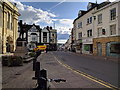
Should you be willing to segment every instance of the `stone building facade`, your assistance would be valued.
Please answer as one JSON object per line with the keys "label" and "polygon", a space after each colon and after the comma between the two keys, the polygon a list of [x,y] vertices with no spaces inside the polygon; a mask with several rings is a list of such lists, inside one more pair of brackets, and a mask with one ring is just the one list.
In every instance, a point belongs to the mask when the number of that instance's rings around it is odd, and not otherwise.
{"label": "stone building facade", "polygon": [[1,1],[0,2],[0,23],[1,21],[0,26],[0,38],[1,40],[0,45],[2,45],[2,49],[1,47],[2,50],[1,50],[3,54],[9,52],[14,52],[16,48],[16,41],[18,37],[18,16],[20,15],[16,6],[16,4],[12,4],[12,3],[6,0],[3,1],[5,2]]}

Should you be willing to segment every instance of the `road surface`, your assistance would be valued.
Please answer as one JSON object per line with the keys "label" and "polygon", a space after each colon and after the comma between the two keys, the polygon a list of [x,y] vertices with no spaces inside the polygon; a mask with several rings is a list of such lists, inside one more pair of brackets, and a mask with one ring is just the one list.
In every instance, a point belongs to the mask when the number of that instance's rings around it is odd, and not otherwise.
{"label": "road surface", "polygon": [[68,65],[76,70],[78,70],[86,73],[96,78],[104,81],[118,87],[118,66],[119,66],[117,62],[112,62],[114,61],[107,60],[100,58],[94,58],[94,55],[93,57],[91,56],[79,55],[71,52],[57,51],[52,53],[62,62]]}

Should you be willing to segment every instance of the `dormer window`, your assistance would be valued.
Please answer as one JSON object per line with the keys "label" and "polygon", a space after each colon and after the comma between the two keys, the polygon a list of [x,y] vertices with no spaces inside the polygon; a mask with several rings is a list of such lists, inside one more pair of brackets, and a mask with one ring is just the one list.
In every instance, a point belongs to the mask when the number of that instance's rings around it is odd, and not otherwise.
{"label": "dormer window", "polygon": [[80,10],[78,14],[78,16],[81,16],[82,15],[82,11]]}
{"label": "dormer window", "polygon": [[92,8],[92,3],[89,3],[87,7],[87,11],[88,10]]}

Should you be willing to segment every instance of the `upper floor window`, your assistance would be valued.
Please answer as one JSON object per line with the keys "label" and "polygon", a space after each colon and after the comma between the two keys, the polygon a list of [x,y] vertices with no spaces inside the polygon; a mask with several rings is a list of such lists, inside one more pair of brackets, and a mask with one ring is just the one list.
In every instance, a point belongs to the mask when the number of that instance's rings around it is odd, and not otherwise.
{"label": "upper floor window", "polygon": [[106,34],[105,28],[104,30],[101,26],[99,29],[98,27],[98,36],[101,36]]}
{"label": "upper floor window", "polygon": [[92,3],[89,3],[87,7],[87,11],[88,10],[92,8]]}
{"label": "upper floor window", "polygon": [[87,24],[91,24],[92,22],[92,17],[88,17],[90,18],[87,18]]}
{"label": "upper floor window", "polygon": [[82,37],[82,32],[78,33],[78,38],[81,39]]}
{"label": "upper floor window", "polygon": [[10,28],[10,13],[8,11],[7,16],[7,28],[11,29]]}
{"label": "upper floor window", "polygon": [[35,33],[31,33],[31,40],[33,41],[37,41],[37,34]]}
{"label": "upper floor window", "polygon": [[101,24],[102,22],[102,14],[99,14],[98,17],[98,24]]}
{"label": "upper floor window", "polygon": [[0,25],[1,27],[3,23],[2,16],[2,11],[0,7]]}
{"label": "upper floor window", "polygon": [[82,28],[82,22],[79,22],[78,24],[78,28]]}
{"label": "upper floor window", "polygon": [[91,29],[87,31],[87,36],[90,37],[92,36],[92,29]]}
{"label": "upper floor window", "polygon": [[116,24],[112,25],[110,25],[110,35],[115,35],[116,33]]}
{"label": "upper floor window", "polygon": [[47,32],[43,32],[43,37],[47,37]]}
{"label": "upper floor window", "polygon": [[52,38],[53,37],[56,35],[52,34]]}
{"label": "upper floor window", "polygon": [[115,20],[116,18],[116,8],[112,9],[110,11],[110,20]]}

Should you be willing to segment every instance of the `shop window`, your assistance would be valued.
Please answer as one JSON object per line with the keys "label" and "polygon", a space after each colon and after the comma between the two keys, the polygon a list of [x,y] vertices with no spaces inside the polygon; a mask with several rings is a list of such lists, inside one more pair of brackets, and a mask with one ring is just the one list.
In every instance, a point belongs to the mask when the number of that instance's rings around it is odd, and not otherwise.
{"label": "shop window", "polygon": [[117,44],[111,44],[110,47],[110,53],[113,53],[120,54],[120,43],[115,43]]}
{"label": "shop window", "polygon": [[89,45],[85,45],[84,48],[85,51],[89,51],[90,50],[90,46]]}

